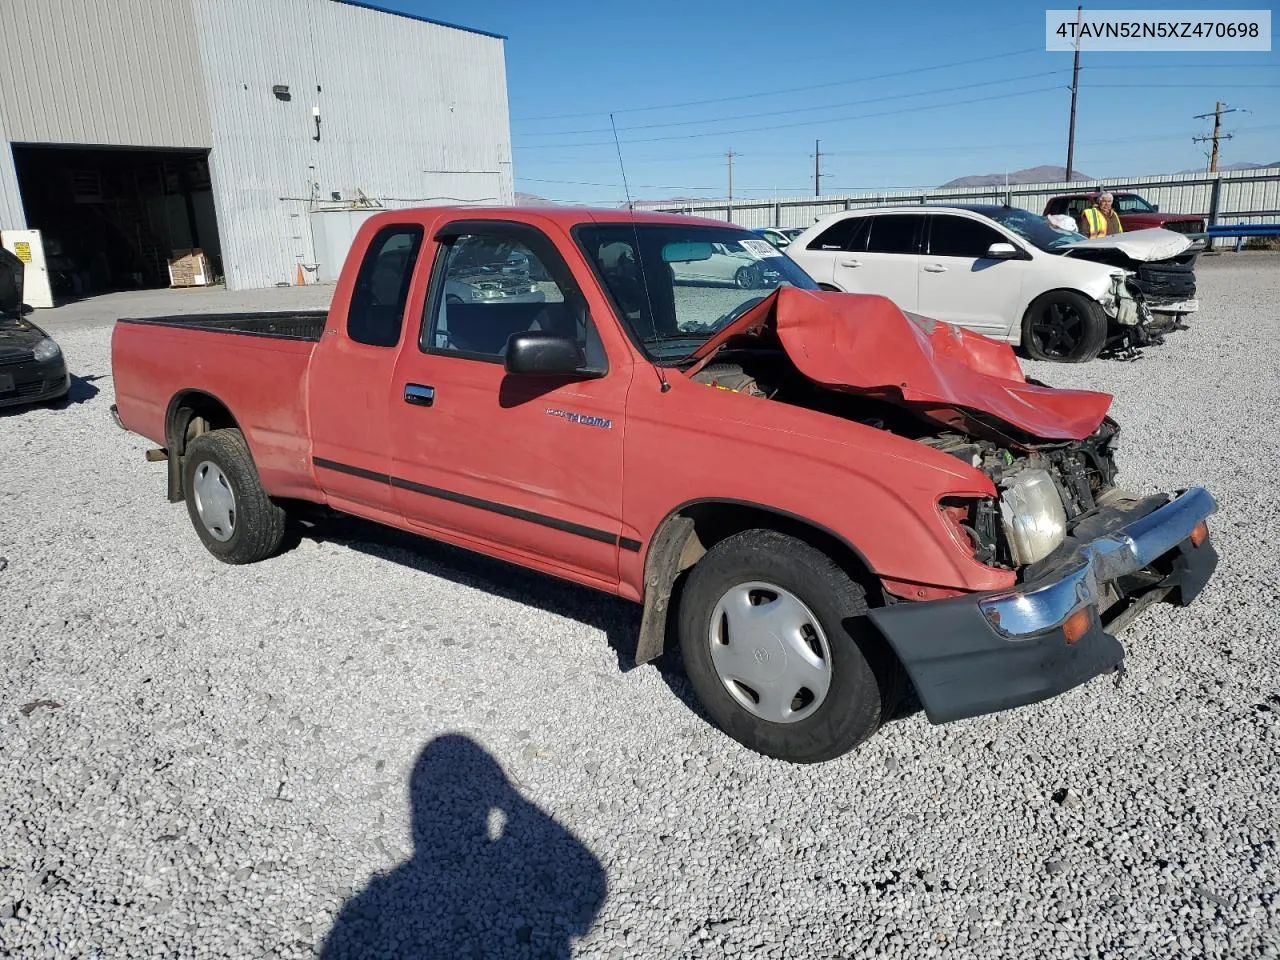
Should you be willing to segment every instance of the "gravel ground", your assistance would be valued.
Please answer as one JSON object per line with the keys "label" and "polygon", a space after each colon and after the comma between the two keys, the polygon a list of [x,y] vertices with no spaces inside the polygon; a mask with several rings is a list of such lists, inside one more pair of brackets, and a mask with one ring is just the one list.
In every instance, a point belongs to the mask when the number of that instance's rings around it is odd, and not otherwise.
{"label": "gravel ground", "polygon": [[147,442],[112,427],[108,328],[79,320],[59,334],[78,380],[70,407],[0,414],[0,955],[31,957],[258,957],[369,956],[796,957],[1280,957],[1280,692],[1275,455],[1280,446],[1280,257],[1236,255],[1202,261],[1202,317],[1137,362],[1028,367],[1047,382],[1113,391],[1123,428],[1122,480],[1142,490],[1205,482],[1223,504],[1213,526],[1223,563],[1204,595],[1190,609],[1153,608],[1126,635],[1128,673],[1015,712],[932,728],[921,713],[893,722],[859,752],[814,768],[772,762],[739,748],[691,710],[678,669],[630,668],[639,609],[593,593],[357,523],[328,525],[273,561],[243,569],[220,565],[200,547],[182,506],[165,504],[162,466],[143,462]]}

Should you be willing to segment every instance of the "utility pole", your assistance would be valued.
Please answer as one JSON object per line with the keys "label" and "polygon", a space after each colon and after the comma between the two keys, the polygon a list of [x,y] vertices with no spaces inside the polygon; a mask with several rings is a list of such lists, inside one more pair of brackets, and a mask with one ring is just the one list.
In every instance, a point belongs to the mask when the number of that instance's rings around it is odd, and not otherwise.
{"label": "utility pole", "polygon": [[1224,104],[1220,101],[1216,101],[1214,112],[1210,114],[1198,115],[1194,119],[1208,119],[1211,115],[1214,119],[1214,125],[1212,134],[1208,136],[1193,137],[1193,142],[1199,143],[1211,140],[1212,144],[1209,166],[1209,172],[1216,172],[1218,167],[1219,151],[1219,139],[1231,139],[1234,134],[1221,134],[1221,120],[1223,113],[1237,112],[1238,108],[1224,109]]}
{"label": "utility pole", "polygon": [[1071,105],[1070,112],[1069,135],[1065,178],[1067,182],[1073,181],[1073,165],[1079,68],[1080,60],[1080,28],[1082,20],[1082,5],[1078,5],[1077,28],[1075,39],[1075,46],[1073,72],[1073,78],[1071,88]]}
{"label": "utility pole", "polygon": [[731,148],[727,153],[728,167],[728,201],[732,204],[733,196],[733,163],[734,153]]}
{"label": "utility pole", "polygon": [[820,180],[821,176],[820,167],[820,140],[815,140],[815,152],[813,156],[815,161],[814,172],[814,185],[815,189],[814,193],[815,197],[820,195]]}

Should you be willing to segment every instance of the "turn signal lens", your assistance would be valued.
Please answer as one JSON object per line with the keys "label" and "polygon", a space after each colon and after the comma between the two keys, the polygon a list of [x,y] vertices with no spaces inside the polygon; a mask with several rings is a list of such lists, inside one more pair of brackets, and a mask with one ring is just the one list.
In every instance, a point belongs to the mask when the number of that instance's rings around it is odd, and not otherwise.
{"label": "turn signal lens", "polygon": [[1208,530],[1206,521],[1200,521],[1193,529],[1189,538],[1194,547],[1199,547],[1208,537]]}
{"label": "turn signal lens", "polygon": [[1073,644],[1087,633],[1091,623],[1092,607],[1083,607],[1069,616],[1063,626],[1065,636],[1067,644]]}

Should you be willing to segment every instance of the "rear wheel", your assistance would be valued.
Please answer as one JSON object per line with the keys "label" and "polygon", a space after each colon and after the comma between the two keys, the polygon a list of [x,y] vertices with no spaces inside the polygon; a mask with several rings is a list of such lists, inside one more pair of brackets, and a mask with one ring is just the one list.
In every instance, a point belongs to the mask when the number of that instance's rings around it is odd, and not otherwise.
{"label": "rear wheel", "polygon": [[236,429],[221,429],[196,436],[187,446],[184,458],[184,489],[189,516],[202,543],[218,559],[231,564],[253,563],[270,557],[278,551],[285,534],[286,512],[271,500],[263,488],[242,433]]}
{"label": "rear wheel", "polygon": [[772,757],[798,763],[825,761],[851,750],[872,735],[893,708],[901,670],[866,619],[866,592],[827,556],[803,541],[771,530],[757,529],[736,534],[713,546],[690,573],[682,595],[679,617],[680,644],[689,679],[705,709],[724,732],[750,749]]}
{"label": "rear wheel", "polygon": [[1108,326],[1107,318],[1099,304],[1074,291],[1060,290],[1047,293],[1038,298],[1029,306],[1023,321],[1022,341],[1028,355],[1035,360],[1055,362],[1084,362],[1096,358],[1105,345]]}

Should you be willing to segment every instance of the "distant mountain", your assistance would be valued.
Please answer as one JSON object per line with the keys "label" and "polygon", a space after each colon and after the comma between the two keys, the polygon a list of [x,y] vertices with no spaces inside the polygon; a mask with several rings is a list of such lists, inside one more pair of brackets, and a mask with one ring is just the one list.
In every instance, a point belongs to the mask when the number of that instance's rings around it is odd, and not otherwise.
{"label": "distant mountain", "polygon": [[[1006,182],[1012,184],[1065,182],[1066,167],[1060,166],[1043,165],[1007,173],[996,173],[984,175],[972,175],[955,179],[941,185],[943,187],[1003,186]],[[1090,180],[1094,178],[1076,169],[1072,180]]]}
{"label": "distant mountain", "polygon": [[537,195],[520,192],[517,191],[514,196],[516,205],[521,206],[547,206],[558,205],[556,201],[553,201]]}
{"label": "distant mountain", "polygon": [[[1280,160],[1268,163],[1261,163],[1239,162],[1231,164],[1219,165],[1219,171],[1227,171],[1257,169],[1280,166]],[[1203,168],[1195,168],[1179,171],[1182,174],[1192,174],[1205,172]]]}

